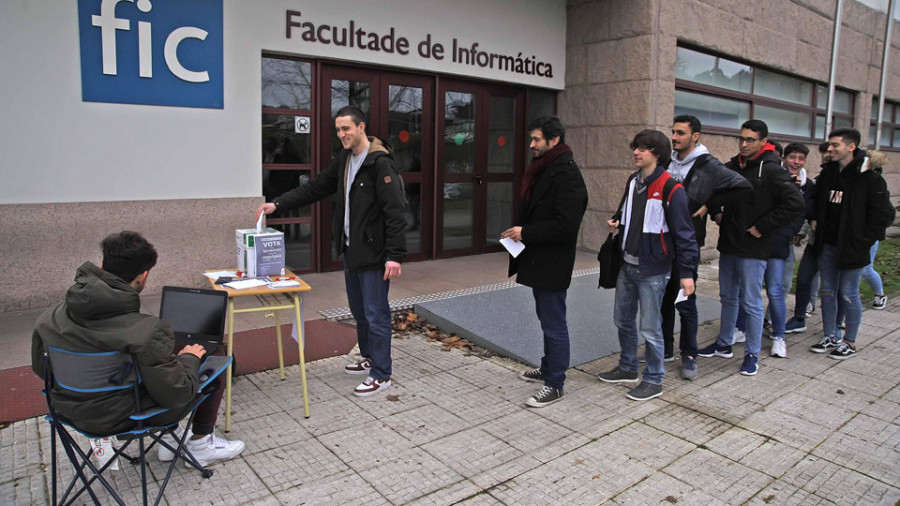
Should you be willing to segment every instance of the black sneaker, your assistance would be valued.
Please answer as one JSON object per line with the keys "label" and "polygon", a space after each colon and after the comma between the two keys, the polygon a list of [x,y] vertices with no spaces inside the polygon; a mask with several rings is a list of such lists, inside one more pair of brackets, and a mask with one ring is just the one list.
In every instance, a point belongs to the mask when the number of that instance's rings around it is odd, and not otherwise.
{"label": "black sneaker", "polygon": [[873,308],[877,310],[881,310],[885,309],[887,300],[887,295],[875,295],[873,304]]}
{"label": "black sneaker", "polygon": [[562,389],[558,389],[544,385],[534,396],[528,398],[526,401],[526,405],[530,407],[539,408],[549,405],[559,400],[563,397],[564,393]]}
{"label": "black sneaker", "polygon": [[531,370],[521,371],[518,375],[519,378],[525,381],[532,382],[539,382],[543,383],[545,380],[545,375],[538,369],[533,369]]}
{"label": "black sneaker", "polygon": [[843,360],[851,358],[856,355],[856,349],[852,346],[845,342],[841,342],[828,356],[829,358],[837,360]]}
{"label": "black sneaker", "polygon": [[716,357],[729,358],[733,357],[733,352],[731,346],[719,346],[716,341],[714,343],[702,349],[698,350],[698,356],[703,357]]}
{"label": "black sneaker", "polygon": [[648,400],[660,396],[663,392],[662,385],[652,384],[646,381],[642,381],[639,385],[633,389],[627,392],[626,396],[630,399],[640,401]]}
{"label": "black sneaker", "polygon": [[621,370],[618,366],[614,370],[599,374],[597,378],[601,381],[609,383],[636,382],[639,378],[639,374],[636,372],[628,372]]}
{"label": "black sneaker", "polygon": [[788,334],[794,333],[803,332],[807,330],[807,326],[804,319],[795,316],[786,322],[785,327],[785,333]]}
{"label": "black sneaker", "polygon": [[675,360],[673,351],[668,353],[664,354],[664,358],[663,361],[667,363],[669,362],[673,362]]}
{"label": "black sneaker", "polygon": [[825,336],[818,343],[811,346],[809,351],[816,353],[825,353],[837,348],[840,342],[833,337],[829,336]]}

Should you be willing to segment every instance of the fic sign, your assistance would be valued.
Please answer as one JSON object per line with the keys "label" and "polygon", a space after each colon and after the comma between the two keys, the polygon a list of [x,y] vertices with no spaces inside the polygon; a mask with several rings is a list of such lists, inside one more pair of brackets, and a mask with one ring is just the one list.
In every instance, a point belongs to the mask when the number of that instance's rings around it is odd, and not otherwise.
{"label": "fic sign", "polygon": [[82,81],[82,97],[84,101],[211,108],[223,108],[223,0],[78,0],[78,16]]}

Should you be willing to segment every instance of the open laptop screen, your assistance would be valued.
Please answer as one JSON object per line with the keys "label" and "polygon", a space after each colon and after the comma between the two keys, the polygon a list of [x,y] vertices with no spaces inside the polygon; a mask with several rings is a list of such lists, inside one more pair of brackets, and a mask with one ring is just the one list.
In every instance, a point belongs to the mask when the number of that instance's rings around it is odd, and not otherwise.
{"label": "open laptop screen", "polygon": [[210,353],[222,342],[227,310],[227,293],[220,291],[205,289],[165,286],[163,290],[160,309],[160,318],[167,322],[172,328],[177,342],[184,344],[200,343],[204,345]]}

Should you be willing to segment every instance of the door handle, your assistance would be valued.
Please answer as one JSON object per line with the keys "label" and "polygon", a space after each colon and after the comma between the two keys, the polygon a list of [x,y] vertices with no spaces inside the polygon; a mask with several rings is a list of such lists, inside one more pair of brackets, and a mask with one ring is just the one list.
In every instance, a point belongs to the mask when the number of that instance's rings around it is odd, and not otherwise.
{"label": "door handle", "polygon": [[473,178],[476,182],[479,185],[483,184],[483,180],[484,180],[483,176],[479,175],[475,175]]}

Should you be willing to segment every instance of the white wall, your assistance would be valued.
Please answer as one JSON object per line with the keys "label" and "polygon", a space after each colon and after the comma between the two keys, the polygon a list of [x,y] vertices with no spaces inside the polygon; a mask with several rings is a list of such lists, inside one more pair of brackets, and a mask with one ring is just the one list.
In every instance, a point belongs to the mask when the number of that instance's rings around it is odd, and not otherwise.
{"label": "white wall", "polygon": [[[488,0],[429,1],[383,0],[378,2],[270,0],[266,1],[224,0],[224,109],[208,109],[82,102],[77,2],[73,0],[3,0],[0,4],[0,102],[3,111],[0,126],[0,204],[252,197],[261,195],[260,90],[260,58],[263,51],[361,61],[474,76],[561,89],[565,72],[565,4],[563,0],[492,1]],[[352,17],[362,28],[384,34],[392,27],[410,40],[412,54],[405,57],[303,42],[297,32],[293,39],[285,39],[285,10],[301,10],[303,20],[342,26]],[[488,51],[530,57],[553,63],[553,79],[493,71],[414,57],[416,44],[428,34],[448,46],[453,37],[470,43],[477,41]]]}

